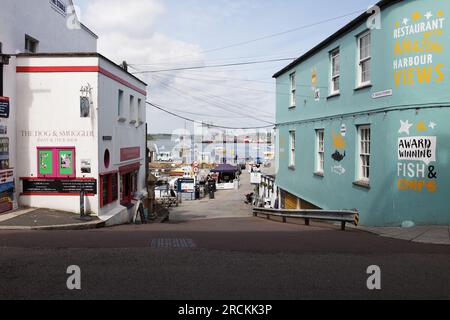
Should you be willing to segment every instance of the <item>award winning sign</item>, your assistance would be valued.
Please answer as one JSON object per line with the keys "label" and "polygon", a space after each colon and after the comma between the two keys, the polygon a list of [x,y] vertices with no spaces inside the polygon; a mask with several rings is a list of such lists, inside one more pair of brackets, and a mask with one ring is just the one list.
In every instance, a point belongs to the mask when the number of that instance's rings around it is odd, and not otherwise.
{"label": "award winning sign", "polygon": [[72,180],[58,179],[23,179],[23,192],[25,195],[42,194],[51,196],[53,194],[57,194],[78,195],[82,190],[88,195],[93,195],[97,194],[97,180],[93,179],[76,179]]}
{"label": "award winning sign", "polygon": [[0,118],[9,118],[10,110],[10,102],[9,98],[5,97],[0,97]]}

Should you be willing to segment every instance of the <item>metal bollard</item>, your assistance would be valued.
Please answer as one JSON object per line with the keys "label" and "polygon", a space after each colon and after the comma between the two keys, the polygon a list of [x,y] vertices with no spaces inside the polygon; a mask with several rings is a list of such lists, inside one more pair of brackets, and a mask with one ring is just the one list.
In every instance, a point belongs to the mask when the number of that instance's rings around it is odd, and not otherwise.
{"label": "metal bollard", "polygon": [[80,219],[83,219],[85,216],[85,193],[83,189],[80,193]]}

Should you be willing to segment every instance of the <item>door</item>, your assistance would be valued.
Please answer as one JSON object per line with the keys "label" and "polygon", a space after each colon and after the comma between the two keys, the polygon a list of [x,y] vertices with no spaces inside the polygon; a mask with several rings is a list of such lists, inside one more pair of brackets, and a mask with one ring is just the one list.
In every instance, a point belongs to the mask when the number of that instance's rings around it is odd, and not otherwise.
{"label": "door", "polygon": [[132,183],[132,177],[131,173],[128,173],[121,176],[122,184],[122,196],[121,203],[126,204],[127,204],[131,203],[132,197],[132,187],[131,189]]}

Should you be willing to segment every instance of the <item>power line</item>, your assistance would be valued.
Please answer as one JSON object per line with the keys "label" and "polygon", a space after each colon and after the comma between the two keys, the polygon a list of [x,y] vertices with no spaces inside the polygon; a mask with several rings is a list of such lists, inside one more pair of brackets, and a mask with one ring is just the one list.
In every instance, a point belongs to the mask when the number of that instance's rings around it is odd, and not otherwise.
{"label": "power line", "polygon": [[[147,101],[146,104],[147,104],[163,112],[173,116],[189,122],[196,123],[203,123],[177,114],[167,110],[164,108],[156,104]],[[222,126],[211,124],[207,124],[208,127],[218,128],[220,129],[241,130],[248,130],[261,129],[270,128],[275,126],[275,124],[269,125],[271,126],[250,127],[239,127],[241,128],[235,127]]]}
{"label": "power line", "polygon": [[189,67],[185,67],[169,69],[155,70],[151,70],[135,72],[132,74],[141,74],[156,73],[167,72],[176,71],[193,70],[197,69],[218,68],[236,66],[257,64],[270,63],[286,61],[292,61],[296,59],[294,58],[283,58],[281,59],[264,60],[258,61],[245,62],[237,63],[225,64],[215,65],[195,66]]}
{"label": "power line", "polygon": [[[239,79],[228,78],[212,79],[184,77],[183,76],[175,75],[174,77],[181,79],[191,80],[195,81],[206,82],[215,86],[218,86],[238,89],[258,92],[270,94],[274,94],[278,96],[288,96],[292,95],[289,93],[285,93],[267,90],[254,88],[244,87],[238,86],[234,86],[221,83],[215,83],[223,80],[228,81],[238,80],[239,82]],[[310,88],[313,86],[311,85],[297,85],[297,88],[301,87],[306,88]],[[320,89],[328,89],[328,87],[320,87],[318,86],[315,88]],[[311,97],[313,96],[301,95],[297,94],[297,96],[302,97]],[[240,81],[246,81],[244,80],[240,79],[242,80]]]}
{"label": "power line", "polygon": [[[242,113],[238,111],[229,110],[228,107],[235,108],[241,110],[244,108],[250,108],[250,106],[245,105],[238,105],[234,102],[227,102],[224,97],[203,93],[202,94],[207,98],[200,97],[196,97],[187,92],[174,87],[163,81],[159,79],[155,79],[162,85],[168,89],[173,91],[178,92],[179,95],[186,96],[194,100],[199,100],[213,107],[218,108],[227,112],[236,114],[240,115],[244,117],[248,117],[258,121],[271,124],[271,122],[266,121],[247,114]],[[206,98],[213,99],[221,99],[222,102],[218,101],[212,102]],[[258,109],[253,109],[257,112],[262,112]],[[268,116],[273,117],[272,113]],[[221,105],[216,104],[219,102]]]}
{"label": "power line", "polygon": [[276,37],[297,31],[313,27],[322,24],[330,22],[337,20],[360,13],[365,12],[366,10],[367,9],[360,10],[333,18],[331,18],[314,23],[302,26],[285,31],[264,36],[254,39],[233,44],[217,48],[204,51],[201,53],[207,53],[219,51],[240,46],[268,39]]}
{"label": "power line", "polygon": [[[221,47],[202,51],[197,54],[201,54],[215,52],[236,47],[249,44],[260,41],[272,38],[302,30],[314,27],[323,24],[338,20],[357,14],[361,14],[367,11],[365,8],[360,10],[349,13],[331,18],[305,25],[300,26],[295,28],[280,32],[263,36],[253,39],[236,43]],[[193,54],[184,54],[174,58],[180,58],[184,57],[193,56]],[[158,62],[165,61],[170,61],[170,59],[163,59]]]}

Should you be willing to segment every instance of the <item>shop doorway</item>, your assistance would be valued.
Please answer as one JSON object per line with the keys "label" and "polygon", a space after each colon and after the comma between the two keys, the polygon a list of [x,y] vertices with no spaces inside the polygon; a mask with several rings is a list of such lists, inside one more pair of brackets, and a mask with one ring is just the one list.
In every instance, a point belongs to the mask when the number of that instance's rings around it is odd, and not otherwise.
{"label": "shop doorway", "polygon": [[121,175],[122,186],[121,203],[127,205],[131,203],[132,197],[132,173],[129,173]]}
{"label": "shop doorway", "polygon": [[132,202],[134,195],[137,191],[137,179],[138,171],[134,171],[130,172],[121,174],[121,204],[125,205],[129,205]]}

